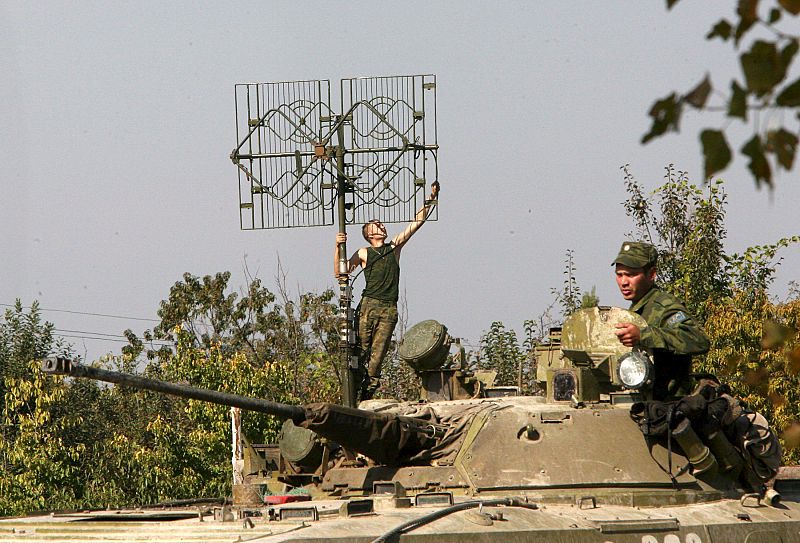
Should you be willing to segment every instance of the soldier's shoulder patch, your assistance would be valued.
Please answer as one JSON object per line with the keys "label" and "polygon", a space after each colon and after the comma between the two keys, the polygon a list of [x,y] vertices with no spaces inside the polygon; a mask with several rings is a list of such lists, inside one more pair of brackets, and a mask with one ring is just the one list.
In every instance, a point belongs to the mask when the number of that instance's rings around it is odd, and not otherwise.
{"label": "soldier's shoulder patch", "polygon": [[665,324],[669,327],[671,326],[675,326],[689,319],[688,315],[687,315],[682,311],[678,311],[672,315],[668,318]]}

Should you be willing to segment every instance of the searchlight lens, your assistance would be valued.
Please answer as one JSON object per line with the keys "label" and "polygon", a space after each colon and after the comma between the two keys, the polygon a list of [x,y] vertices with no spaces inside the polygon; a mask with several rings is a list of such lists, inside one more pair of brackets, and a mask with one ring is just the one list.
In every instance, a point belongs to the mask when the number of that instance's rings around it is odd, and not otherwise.
{"label": "searchlight lens", "polygon": [[618,368],[618,375],[619,379],[624,386],[631,389],[638,389],[650,382],[650,376],[652,372],[652,363],[646,353],[636,350],[624,355],[619,359]]}

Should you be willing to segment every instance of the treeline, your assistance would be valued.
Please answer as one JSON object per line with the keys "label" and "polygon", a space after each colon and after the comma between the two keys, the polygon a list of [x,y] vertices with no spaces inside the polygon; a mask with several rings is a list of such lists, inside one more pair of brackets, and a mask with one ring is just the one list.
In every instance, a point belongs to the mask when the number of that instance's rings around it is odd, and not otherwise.
{"label": "treeline", "polygon": [[[53,325],[42,321],[36,302],[27,313],[20,302],[0,320],[0,394],[2,398],[0,424],[0,516],[39,511],[150,504],[182,498],[226,496],[230,494],[230,417],[224,407],[79,379],[68,379],[43,375],[37,361],[51,353],[71,356],[70,348],[54,340]],[[159,311],[160,324],[140,338],[128,331],[129,343],[121,354],[97,362],[108,369],[142,374],[148,377],[289,403],[339,400],[334,293],[304,294],[296,302],[281,294],[279,299],[254,279],[245,293],[228,293],[228,272],[200,278],[188,274],[174,285]],[[270,417],[243,413],[243,429],[252,443],[275,442],[280,424]],[[169,340],[173,347],[150,348],[153,339]]]}
{"label": "treeline", "polygon": [[[230,422],[227,408],[87,381],[44,376],[35,361],[53,353],[71,356],[70,347],[56,340],[52,324],[43,321],[36,303],[27,312],[19,302],[0,319],[0,515],[15,515],[33,511],[150,504],[182,498],[227,496],[230,492]],[[668,167],[664,183],[648,194],[625,167],[623,172],[628,196],[623,207],[633,223],[632,238],[650,241],[659,248],[661,285],[685,300],[691,311],[703,321],[713,346],[708,355],[697,360],[696,370],[717,374],[744,400],[767,417],[783,438],[785,463],[800,462],[800,291],[795,283],[785,300],[773,300],[767,295],[780,259],[779,250],[799,241],[795,236],[733,254],[724,252],[726,195],[720,181],[702,188],[692,185],[685,174]],[[341,370],[337,353],[336,305],[332,291],[289,296],[280,277],[276,294],[251,277],[244,292],[230,292],[228,272],[200,278],[187,273],[171,289],[159,310],[160,324],[140,337],[126,331],[130,343],[119,354],[96,362],[105,367],[171,381],[290,403],[339,400]],[[572,251],[567,251],[563,287],[553,290],[554,305],[525,323],[522,341],[499,321],[491,324],[469,361],[476,367],[497,370],[500,384],[520,384],[527,392],[536,392],[533,348],[546,339],[548,328],[582,305],[596,303],[593,293],[579,287]],[[393,351],[385,363],[385,395],[403,399],[415,399],[416,385],[412,371],[399,362]],[[251,442],[274,442],[279,424],[267,417],[245,412],[243,428]],[[156,349],[154,340],[172,345]]]}

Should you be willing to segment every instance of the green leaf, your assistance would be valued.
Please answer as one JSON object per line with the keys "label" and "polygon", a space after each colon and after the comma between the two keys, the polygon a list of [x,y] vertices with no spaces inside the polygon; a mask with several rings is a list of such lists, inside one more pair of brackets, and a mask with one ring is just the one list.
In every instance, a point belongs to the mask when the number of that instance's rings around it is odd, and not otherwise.
{"label": "green leaf", "polygon": [[754,135],[741,149],[741,153],[751,158],[748,167],[756,179],[757,187],[762,181],[771,186],[771,170],[763,150],[761,139],[758,135]]}
{"label": "green leaf", "polygon": [[693,89],[689,93],[684,96],[684,100],[696,108],[701,109],[705,104],[712,89],[708,73],[703,80]]}
{"label": "green leaf", "polygon": [[783,107],[800,107],[800,78],[784,89],[778,96],[776,100],[776,105]]}
{"label": "green leaf", "polygon": [[758,19],[757,16],[757,8],[758,0],[739,0],[737,12],[740,18],[735,35],[735,43],[738,44],[739,40],[748,32]]}
{"label": "green leaf", "polygon": [[667,0],[667,8],[668,10],[672,8],[679,0]]}
{"label": "green leaf", "polygon": [[782,68],[784,73],[783,77],[785,77],[785,73],[792,62],[795,55],[800,47],[797,40],[791,40],[781,52],[781,56]]}
{"label": "green leaf", "polygon": [[650,132],[643,136],[642,141],[643,144],[663,134],[668,131],[678,131],[680,118],[682,111],[682,104],[678,99],[676,93],[673,93],[666,98],[656,101],[651,108],[649,115],[653,121]]}
{"label": "green leaf", "polygon": [[753,45],[749,52],[743,53],[740,58],[742,67],[746,80],[747,88],[759,97],[771,91],[777,83],[781,81],[785,75],[786,67],[778,53],[774,43],[758,40]]}
{"label": "green leaf", "polygon": [[776,23],[780,20],[782,13],[778,8],[773,8],[770,12],[769,20],[769,24],[774,24]]}
{"label": "green leaf", "polygon": [[779,163],[784,169],[789,170],[792,168],[798,142],[798,137],[794,134],[782,128],[775,131],[770,131],[767,135],[767,150],[775,154]]}
{"label": "green leaf", "polygon": [[706,35],[706,39],[710,40],[716,37],[720,37],[724,42],[731,38],[732,26],[726,19],[720,19],[712,28],[710,32]]}
{"label": "green leaf", "polygon": [[727,167],[731,160],[732,156],[730,148],[722,131],[706,129],[701,132],[700,138],[703,148],[706,179]]}
{"label": "green leaf", "polygon": [[800,14],[800,0],[778,0],[778,4],[784,9],[788,12],[795,16]]}
{"label": "green leaf", "polygon": [[733,80],[731,83],[731,89],[732,93],[728,109],[728,116],[741,118],[742,120],[746,121],[747,117],[747,92],[739,85],[737,81]]}

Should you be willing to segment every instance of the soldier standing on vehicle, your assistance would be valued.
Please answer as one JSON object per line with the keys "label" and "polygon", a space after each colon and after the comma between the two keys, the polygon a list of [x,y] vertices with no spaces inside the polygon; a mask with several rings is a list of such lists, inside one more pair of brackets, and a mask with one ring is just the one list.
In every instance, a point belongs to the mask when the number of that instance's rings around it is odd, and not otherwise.
{"label": "soldier standing on vehicle", "polygon": [[[439,184],[435,181],[431,186],[430,197],[417,212],[413,221],[400,233],[393,238],[390,243],[386,243],[387,233],[386,227],[379,220],[371,220],[362,226],[362,235],[370,245],[355,252],[347,263],[347,273],[351,273],[359,265],[363,267],[366,283],[358,309],[358,332],[361,350],[358,364],[362,370],[366,368],[368,378],[362,386],[361,400],[370,399],[380,386],[381,364],[388,350],[392,334],[398,320],[397,303],[399,295],[399,282],[400,274],[399,261],[402,248],[427,219],[430,209],[439,194]],[[346,233],[338,233],[336,239],[336,245],[334,255],[334,275],[339,277],[340,244],[347,241]]]}
{"label": "soldier standing on vehicle", "polygon": [[646,320],[647,326],[641,329],[632,323],[618,323],[616,333],[620,342],[629,347],[638,346],[652,350],[655,374],[653,389],[654,399],[660,400],[673,395],[687,382],[691,369],[691,356],[706,353],[709,348],[709,340],[701,328],[689,314],[683,303],[656,285],[658,251],[652,244],[639,242],[624,242],[614,263],[617,284],[624,298],[631,302],[630,310],[639,314]]}

